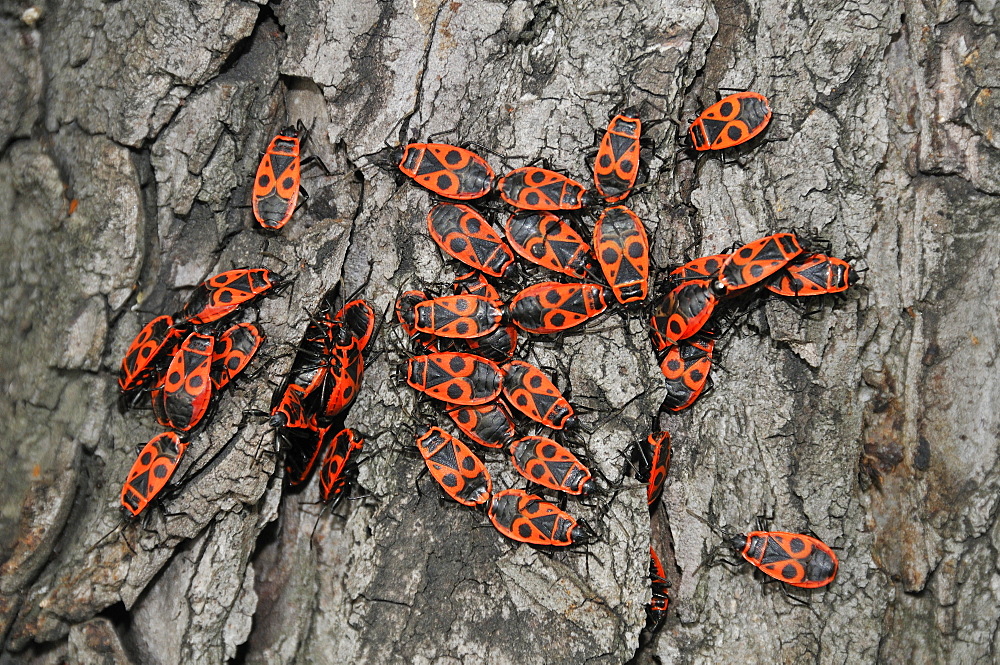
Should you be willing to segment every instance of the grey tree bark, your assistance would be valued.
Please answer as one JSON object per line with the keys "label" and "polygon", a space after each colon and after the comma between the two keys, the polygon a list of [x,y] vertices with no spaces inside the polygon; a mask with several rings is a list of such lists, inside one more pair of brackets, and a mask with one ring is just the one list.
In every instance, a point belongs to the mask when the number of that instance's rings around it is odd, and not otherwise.
{"label": "grey tree bark", "polygon": [[[771,0],[378,2],[204,0],[199,3],[79,0],[0,4],[0,203],[0,358],[2,438],[0,663],[390,663],[771,662],[995,663],[1000,629],[998,494],[998,229],[1000,174],[998,6],[994,0],[782,3]],[[767,143],[733,161],[680,159],[673,123],[654,126],[650,185],[629,202],[647,225],[660,267],[783,229],[820,233],[864,271],[862,286],[809,318],[786,302],[769,302],[754,321],[763,334],[730,337],[715,372],[715,390],[686,412],[662,419],[674,438],[674,457],[663,505],[650,522],[643,486],[625,480],[606,509],[580,507],[602,534],[584,555],[545,555],[502,539],[480,515],[413,490],[420,465],[407,452],[410,396],[395,379],[403,338],[388,324],[349,423],[371,434],[359,479],[368,497],[321,516],[316,487],[285,497],[269,430],[249,409],[264,409],[319,296],[342,279],[347,293],[359,288],[384,311],[402,289],[451,279],[423,224],[430,197],[376,165],[376,152],[411,138],[478,142],[516,166],[539,157],[583,178],[595,133],[615,107],[641,104],[648,117],[688,121],[721,88],[753,89],[768,95],[777,113]],[[128,342],[153,314],[177,310],[190,287],[219,270],[261,264],[295,278],[294,287],[259,306],[267,342],[256,379],[239,381],[191,447],[176,476],[179,488],[142,520],[119,528],[118,495],[136,446],[158,432],[147,412],[117,410],[115,372]],[[640,318],[610,316],[555,349],[535,347],[541,361],[564,369],[580,402],[592,407],[586,452],[611,480],[620,477],[622,449],[646,433],[662,397],[661,379]],[[707,565],[719,538],[691,512],[732,530],[748,530],[760,514],[784,531],[810,529],[840,550],[837,582],[796,604],[746,571]],[[247,205],[258,154],[278,128],[300,118],[313,129],[309,149],[332,169],[304,179],[311,201],[276,238],[255,231]],[[671,616],[658,636],[641,638],[650,540],[670,553]],[[518,483],[496,463],[499,485]]]}

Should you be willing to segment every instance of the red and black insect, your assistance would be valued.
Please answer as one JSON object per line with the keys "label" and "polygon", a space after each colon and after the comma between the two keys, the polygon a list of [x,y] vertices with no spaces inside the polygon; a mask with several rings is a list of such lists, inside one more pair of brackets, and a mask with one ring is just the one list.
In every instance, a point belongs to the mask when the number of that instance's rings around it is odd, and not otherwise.
{"label": "red and black insect", "polygon": [[[517,330],[513,325],[501,325],[491,332],[480,337],[455,342],[453,350],[470,353],[486,358],[495,362],[507,362],[512,358],[516,349],[518,337]],[[453,289],[456,295],[472,295],[486,298],[498,307],[502,307],[498,291],[485,278],[482,274],[476,271],[471,271],[465,275],[457,277],[453,284]]]}
{"label": "red and black insect", "polygon": [[266,269],[235,269],[218,274],[197,286],[192,293],[182,311],[181,318],[184,322],[197,325],[213,322],[230,314],[240,307],[268,292],[285,282],[281,276]]}
{"label": "red and black insect", "polygon": [[335,428],[330,427],[326,430],[322,444],[326,449],[319,473],[321,498],[325,502],[329,502],[343,495],[349,483],[352,465],[356,463],[356,455],[363,449],[364,439],[354,429],[346,428],[334,433]]}
{"label": "red and black insect", "polygon": [[779,233],[752,241],[736,250],[723,262],[718,277],[717,283],[727,294],[759,283],[783,268],[804,251],[795,233]]}
{"label": "red and black insect", "polygon": [[516,470],[523,476],[532,482],[547,488],[575,495],[589,495],[595,488],[591,472],[570,450],[550,438],[539,436],[525,436],[512,443],[510,450],[511,460]]}
{"label": "red and black insect", "polygon": [[334,344],[341,345],[348,345],[351,337],[357,339],[359,350],[364,351],[370,342],[376,326],[376,316],[373,306],[366,300],[358,299],[345,304],[332,320],[332,327],[334,332],[333,339]]}
{"label": "red and black insect", "polygon": [[669,276],[677,281],[695,279],[715,279],[720,271],[723,263],[730,255],[728,254],[718,254],[694,259],[675,269],[670,272]]}
{"label": "red and black insect", "polygon": [[121,391],[127,392],[157,383],[165,368],[177,347],[187,334],[183,330],[174,326],[174,319],[167,314],[153,319],[142,328],[130,345],[122,361],[121,373],[118,380]]}
{"label": "red and black insect", "polygon": [[476,406],[449,407],[446,411],[459,429],[474,442],[485,447],[496,448],[504,448],[516,435],[514,423],[506,407],[499,400]]}
{"label": "red and black insect", "polygon": [[397,319],[406,334],[425,350],[432,352],[438,352],[438,341],[436,337],[417,331],[413,324],[415,320],[413,309],[417,303],[430,299],[426,292],[417,290],[403,292],[397,299],[395,305],[395,311]]}
{"label": "red and black insect", "polygon": [[401,171],[419,184],[442,197],[458,200],[469,200],[482,197],[490,192],[495,175],[493,170],[484,158],[467,149],[447,144],[427,143],[411,143],[397,150],[393,155],[393,160]]}
{"label": "red and black insect", "polygon": [[570,423],[574,413],[571,405],[548,377],[538,368],[524,361],[513,361],[503,366],[503,392],[510,404],[533,420],[553,429],[561,429]]}
{"label": "red and black insect", "polygon": [[441,203],[433,207],[427,214],[428,229],[432,238],[444,252],[467,265],[494,277],[502,277],[514,261],[514,255],[498,234],[482,215],[470,207],[462,204]]}
{"label": "red and black insect", "polygon": [[215,345],[215,337],[194,332],[189,335],[175,353],[161,385],[152,394],[153,409],[157,419],[164,426],[183,431],[190,431],[200,422],[207,412],[211,400],[213,383],[211,377],[212,362]]}
{"label": "red and black insect", "polygon": [[856,282],[856,274],[851,268],[850,264],[841,259],[817,253],[806,256],[803,260],[788,264],[784,269],[776,273],[763,284],[767,289],[779,295],[797,297],[831,294],[845,291]]}
{"label": "red and black insect", "polygon": [[323,428],[316,425],[314,418],[311,423],[304,427],[282,427],[276,430],[276,435],[279,445],[284,454],[285,470],[285,482],[288,487],[296,487],[304,483],[319,459],[327,433],[331,427]]}
{"label": "red and black insect", "polygon": [[593,194],[576,181],[558,172],[536,167],[522,167],[508,173],[497,182],[497,190],[504,201],[513,207],[524,210],[575,210],[595,204]]}
{"label": "red and black insect", "polygon": [[452,287],[455,295],[471,295],[483,297],[494,302],[501,301],[499,293],[495,287],[489,283],[483,274],[473,269],[466,274],[455,277]]}
{"label": "red and black insect", "polygon": [[137,517],[145,508],[165,487],[176,469],[183,454],[189,444],[174,432],[164,432],[154,437],[143,447],[128,474],[121,493],[121,504],[124,510],[133,517]]}
{"label": "red and black insect", "polygon": [[492,481],[486,466],[471,450],[468,446],[445,431],[437,427],[424,426],[418,433],[416,445],[431,474],[451,498],[464,505],[473,507],[484,504],[489,500],[492,490]]}
{"label": "red and black insect", "polygon": [[593,536],[586,525],[540,497],[518,489],[509,489],[495,493],[489,505],[488,515],[495,528],[503,535],[516,541],[541,546],[566,546],[588,542]]}
{"label": "red and black insect", "polygon": [[412,327],[418,331],[442,337],[455,338],[470,338],[481,337],[494,331],[499,327],[504,317],[501,302],[480,296],[462,294],[438,298],[416,303],[412,310]]}
{"label": "red and black insect", "polygon": [[708,321],[718,301],[718,297],[715,287],[716,282],[705,280],[690,280],[680,284],[666,294],[657,302],[650,320],[651,337],[657,351],[664,351],[670,346],[699,332]]}
{"label": "red and black insect", "polygon": [[270,425],[275,428],[289,427],[294,428],[309,428],[315,426],[315,412],[310,403],[310,396],[313,391],[320,386],[325,375],[325,370],[318,368],[308,377],[313,385],[303,386],[293,382],[288,382],[277,392],[271,411]]}
{"label": "red and black insect", "polygon": [[704,391],[709,378],[715,341],[711,339],[688,339],[670,347],[660,365],[661,370],[666,378],[666,395],[662,406],[672,411],[679,411],[690,407]]}
{"label": "red and black insect", "polygon": [[240,323],[231,327],[216,339],[211,368],[211,379],[216,390],[220,390],[242,372],[252,359],[263,342],[265,337],[253,323]]}
{"label": "red and black insect", "polygon": [[630,463],[633,474],[636,479],[647,484],[647,504],[652,507],[660,497],[667,477],[671,456],[670,435],[667,431],[652,432],[644,440],[637,442],[633,448]]}
{"label": "red and black insect", "polygon": [[747,91],[733,94],[723,98],[702,112],[692,123],[689,129],[689,134],[692,147],[697,151],[722,150],[745,143],[761,133],[766,127],[772,116],[768,100],[761,94]]}
{"label": "red and black insect", "polygon": [[496,363],[474,355],[463,353],[444,352],[419,356],[410,359],[407,364],[406,373],[406,381],[413,388],[439,400],[453,404],[473,406],[490,402],[499,395],[503,381],[503,375]]}
{"label": "red and black insect", "polygon": [[796,533],[765,531],[753,531],[746,534],[739,534],[730,539],[730,545],[747,561],[769,576],[791,585],[802,588],[818,588],[829,584],[835,578],[839,564],[836,556],[830,547],[815,537]]}
{"label": "red and black insect", "polygon": [[645,300],[648,293],[649,261],[649,248],[644,226],[636,214],[625,206],[614,206],[603,211],[595,225],[593,239],[599,264],[616,298],[623,304]]}
{"label": "red and black insect", "polygon": [[664,568],[655,550],[650,546],[650,571],[649,575],[651,583],[651,600],[646,609],[647,615],[646,630],[652,632],[658,631],[666,618],[666,614],[669,604],[669,586],[666,579]]}
{"label": "red and black insect", "polygon": [[505,233],[507,239],[514,251],[527,260],[551,270],[577,278],[585,278],[592,267],[591,248],[569,224],[550,212],[523,212],[512,215],[506,222]]}
{"label": "red and black insect", "polygon": [[629,109],[611,119],[601,141],[594,163],[594,183],[599,194],[609,203],[615,203],[625,199],[635,185],[639,173],[642,123],[636,112]]}
{"label": "red and black insect", "polygon": [[526,331],[538,334],[553,333],[569,329],[601,314],[607,307],[605,287],[597,284],[542,282],[524,289],[513,298],[509,305],[510,318],[517,326]]}
{"label": "red and black insect", "polygon": [[356,397],[361,387],[365,366],[358,338],[352,338],[346,346],[335,346],[329,350],[324,360],[326,364],[326,374],[320,395],[320,417],[330,418],[344,411]]}
{"label": "red and black insect", "polygon": [[259,164],[255,178],[252,195],[252,206],[254,215],[258,223],[264,228],[275,230],[282,228],[291,218],[296,208],[299,197],[301,178],[300,143],[299,130],[294,127],[287,127],[272,139]]}

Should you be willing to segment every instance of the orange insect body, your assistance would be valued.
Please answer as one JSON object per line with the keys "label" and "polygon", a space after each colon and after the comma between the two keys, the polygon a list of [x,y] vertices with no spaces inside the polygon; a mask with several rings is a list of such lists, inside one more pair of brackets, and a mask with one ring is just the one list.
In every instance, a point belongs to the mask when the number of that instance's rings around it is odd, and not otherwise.
{"label": "orange insect body", "polygon": [[193,291],[182,311],[181,319],[185,322],[198,325],[216,321],[232,313],[241,306],[270,291],[283,282],[281,276],[266,269],[235,269],[218,274],[198,285]]}
{"label": "orange insect body", "polygon": [[576,456],[565,447],[550,438],[539,436],[525,436],[511,444],[510,455],[515,469],[528,480],[551,489],[575,495],[587,495],[594,491],[594,485],[591,472]]}
{"label": "orange insect body", "polygon": [[666,617],[666,613],[669,605],[669,591],[664,568],[654,549],[650,546],[650,566],[651,600],[646,609],[647,613],[647,622],[646,629],[653,632],[659,629]]}
{"label": "orange insect body", "polygon": [[406,380],[411,387],[437,399],[453,404],[468,405],[479,405],[493,400],[499,395],[502,383],[502,374],[496,363],[470,354],[446,352],[413,357],[407,363]]}
{"label": "orange insect body", "polygon": [[326,374],[321,394],[321,410],[319,415],[325,418],[330,418],[344,411],[356,397],[360,389],[364,372],[364,358],[360,349],[358,338],[352,338],[347,346],[335,346],[325,355]]}
{"label": "orange insect body", "polygon": [[465,444],[438,427],[424,427],[416,439],[416,446],[424,459],[431,474],[451,498],[465,506],[477,506],[486,503],[490,498],[492,487],[491,477],[483,462]]}
{"label": "orange insect body", "polygon": [[418,331],[443,337],[468,339],[482,336],[490,333],[498,328],[503,318],[502,303],[480,296],[461,294],[428,300],[415,304],[413,310],[414,321],[412,326]]}
{"label": "orange insect body", "polygon": [[741,534],[731,539],[731,544],[742,557],[766,574],[785,583],[802,588],[817,588],[827,585],[835,578],[839,564],[836,556],[830,547],[816,538],[798,533],[753,531],[745,535]]}
{"label": "orange insect body", "polygon": [[459,204],[443,203],[435,206],[428,212],[427,219],[429,232],[432,238],[444,252],[469,266],[495,277],[502,277],[515,259],[512,251],[508,248],[499,235],[481,214],[469,206]]}
{"label": "orange insect body", "polygon": [[533,420],[553,429],[561,429],[565,427],[574,413],[571,405],[546,375],[536,367],[524,361],[513,361],[503,366],[503,392],[510,404]]}
{"label": "orange insect body", "polygon": [[449,408],[447,413],[463,433],[475,442],[483,446],[493,448],[502,448],[515,438],[515,426],[509,413],[502,403],[498,401],[481,405]]}
{"label": "orange insect body", "polygon": [[752,241],[732,253],[722,264],[717,282],[727,293],[745,288],[757,284],[783,268],[793,259],[800,255],[804,251],[795,233],[779,233]]}
{"label": "orange insect body", "polygon": [[513,170],[498,181],[497,189],[502,199],[511,206],[524,210],[575,210],[592,204],[592,197],[582,185],[561,173],[536,167],[524,167]]}
{"label": "orange insect body", "polygon": [[661,370],[666,378],[666,396],[662,406],[673,411],[680,411],[690,406],[703,393],[708,380],[715,340],[693,341],[689,339],[670,347],[660,365]]}
{"label": "orange insect body", "polygon": [[273,138],[259,164],[255,178],[252,196],[252,207],[255,218],[263,228],[275,230],[282,228],[290,219],[298,202],[301,180],[300,142],[298,130],[290,126]]}
{"label": "orange insect body", "polygon": [[512,299],[509,305],[511,320],[521,329],[538,334],[554,333],[572,328],[602,313],[608,307],[605,296],[606,288],[598,284],[545,282],[541,282],[525,288]]}
{"label": "orange insect body", "polygon": [[511,215],[505,226],[506,237],[514,251],[527,260],[551,270],[577,278],[585,278],[591,265],[590,253],[591,248],[569,224],[550,212],[530,212]]}
{"label": "orange insect body", "polygon": [[510,489],[495,493],[488,507],[488,516],[498,531],[507,537],[517,541],[542,546],[566,546],[587,541],[591,536],[584,526],[569,514],[536,495],[530,494],[522,490]]}
{"label": "orange insect body", "polygon": [[838,258],[816,253],[810,255],[800,262],[790,263],[782,270],[774,274],[764,285],[767,289],[779,295],[796,297],[831,294],[846,291],[854,282],[856,274],[848,263]]}
{"label": "orange insect body", "polygon": [[356,431],[348,428],[339,431],[331,437],[334,428],[329,428],[325,433],[322,443],[326,450],[319,473],[321,497],[324,502],[328,502],[341,494],[347,486],[349,466],[356,456],[363,448],[364,440]]}
{"label": "orange insect body", "polygon": [[401,148],[394,156],[394,160],[398,165],[400,171],[431,191],[443,197],[458,200],[469,200],[479,198],[487,194],[491,189],[495,175],[493,170],[485,159],[469,150],[448,144],[426,143],[412,143]]}
{"label": "orange insect body", "polygon": [[639,170],[642,121],[634,111],[627,111],[612,118],[601,141],[594,164],[594,180],[597,191],[608,203],[614,203],[625,199],[635,185]]}
{"label": "orange insect body", "polygon": [[206,414],[211,400],[213,384],[211,378],[212,361],[215,344],[214,337],[195,332],[190,334],[175,354],[167,370],[161,387],[151,393],[154,413],[159,423],[177,430],[188,431],[194,428]]}
{"label": "orange insect body", "polygon": [[189,444],[183,440],[174,432],[164,432],[154,437],[143,447],[128,474],[121,493],[121,506],[133,517],[138,516],[145,508],[164,488],[173,474],[184,452]]}
{"label": "orange insect body", "polygon": [[616,298],[623,304],[645,300],[648,293],[649,263],[649,250],[647,238],[643,224],[636,214],[625,206],[616,206],[603,211],[595,225],[593,239],[599,264]]}
{"label": "orange insect body", "polygon": [[166,314],[153,319],[142,328],[130,345],[122,361],[121,372],[118,381],[121,390],[125,392],[137,389],[149,384],[156,384],[164,368],[163,366],[184,337],[184,333],[174,326],[174,318]]}
{"label": "orange insect body", "polygon": [[689,134],[692,145],[696,151],[721,150],[745,143],[761,133],[766,127],[772,116],[768,100],[763,95],[753,92],[740,92],[725,97],[701,113],[690,126]]}
{"label": "orange insect body", "polygon": [[668,473],[671,456],[671,438],[669,432],[662,431],[652,433],[643,440],[637,443],[633,449],[631,457],[631,465],[635,472],[635,477],[642,482],[647,483],[647,503],[651,506],[658,500],[663,490]]}
{"label": "orange insect body", "polygon": [[718,301],[718,297],[713,289],[713,284],[707,280],[690,280],[682,283],[664,296],[656,305],[650,320],[651,336],[657,351],[664,351],[670,346],[699,332],[708,321]]}
{"label": "orange insect body", "polygon": [[211,378],[216,390],[221,389],[242,372],[252,359],[265,339],[256,326],[251,323],[241,323],[231,327],[216,339],[211,368]]}

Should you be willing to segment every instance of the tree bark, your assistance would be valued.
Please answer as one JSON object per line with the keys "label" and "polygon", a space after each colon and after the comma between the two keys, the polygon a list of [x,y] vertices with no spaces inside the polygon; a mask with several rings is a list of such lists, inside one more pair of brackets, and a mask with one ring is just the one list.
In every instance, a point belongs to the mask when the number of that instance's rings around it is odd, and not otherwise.
{"label": "tree bark", "polygon": [[[0,663],[428,662],[525,663],[777,662],[856,663],[993,662],[1000,633],[998,343],[1000,121],[997,2],[676,1],[351,2],[206,0],[196,4],[79,0],[0,7],[0,170],[0,356],[3,498],[0,502],[0,635],[6,636]],[[323,513],[314,480],[302,493],[284,492],[272,432],[251,410],[266,410],[313,308],[339,281],[386,311],[400,291],[450,281],[454,273],[425,233],[430,196],[380,163],[382,150],[412,139],[477,143],[500,172],[540,158],[586,181],[586,156],[611,112],[631,104],[651,122],[650,182],[628,201],[646,224],[659,268],[785,229],[822,237],[861,270],[862,283],[841,299],[807,303],[815,312],[771,299],[718,351],[714,390],[691,409],[658,421],[673,434],[674,455],[663,503],[649,520],[643,485],[621,478],[623,449],[649,432],[664,392],[642,315],[607,316],[557,345],[535,344],[532,356],[568,379],[577,403],[589,407],[583,448],[611,485],[597,501],[569,504],[601,534],[596,543],[550,556],[501,538],[482,515],[442,501],[412,454],[413,396],[395,377],[407,344],[388,316],[348,424],[368,434],[355,500]],[[136,446],[159,431],[146,410],[118,411],[116,373],[125,347],[150,317],[179,310],[191,286],[225,268],[264,265],[291,278],[294,285],[258,306],[267,345],[249,373],[222,397],[208,427],[193,439],[168,496],[139,520],[122,523],[117,501]],[[810,530],[839,550],[840,574],[829,588],[788,597],[747,570],[710,565],[722,531],[750,531],[760,515],[776,530]],[[299,119],[312,129],[306,152],[322,157],[331,174],[307,172],[308,203],[277,236],[257,231],[247,202],[259,154],[276,130]],[[689,159],[677,149],[680,129],[724,87],[767,94],[776,112],[765,142],[730,159]],[[667,553],[671,615],[658,635],[642,634],[650,542]],[[488,460],[500,487],[521,486],[501,457]]]}

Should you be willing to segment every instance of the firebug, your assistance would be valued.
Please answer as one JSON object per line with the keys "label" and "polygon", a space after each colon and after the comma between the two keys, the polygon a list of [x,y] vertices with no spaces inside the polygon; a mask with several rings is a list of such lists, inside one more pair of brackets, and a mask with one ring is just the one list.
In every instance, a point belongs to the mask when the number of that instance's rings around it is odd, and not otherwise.
{"label": "firebug", "polygon": [[406,369],[406,380],[409,385],[433,398],[453,404],[474,406],[492,401],[499,395],[503,381],[502,374],[496,363],[474,355],[462,353],[445,352],[413,357],[408,361]]}
{"label": "firebug", "polygon": [[163,370],[170,360],[177,347],[186,335],[182,328],[175,327],[173,316],[163,315],[153,319],[142,328],[130,345],[122,361],[121,373],[118,382],[122,391],[126,392],[157,383]]}
{"label": "firebug", "polygon": [[495,493],[489,505],[488,515],[492,523],[501,534],[516,541],[541,546],[566,546],[588,542],[593,536],[586,525],[540,497],[518,489],[509,489]]}
{"label": "firebug", "polygon": [[533,420],[553,429],[561,429],[571,422],[573,415],[573,408],[548,377],[538,368],[524,361],[513,361],[503,366],[503,392],[510,404]]}
{"label": "firebug", "polygon": [[595,225],[593,238],[598,262],[616,298],[623,304],[645,300],[648,293],[649,263],[649,248],[644,226],[636,214],[624,205],[604,209]]}
{"label": "firebug", "polygon": [[492,276],[502,277],[514,261],[514,256],[499,235],[481,214],[472,208],[461,204],[442,203],[433,207],[427,214],[428,229],[432,238],[444,252],[463,263]]}
{"label": "firebug", "polygon": [[199,423],[207,412],[212,394],[211,372],[215,341],[213,336],[193,332],[184,341],[174,355],[164,377],[162,386],[153,391],[152,396],[154,413],[161,424],[178,430],[189,431]]}
{"label": "firebug", "polygon": [[849,263],[841,259],[823,254],[815,253],[787,265],[784,269],[776,273],[763,284],[767,289],[779,295],[798,297],[839,293],[845,291],[855,283],[856,275]]}
{"label": "firebug", "polygon": [[666,395],[662,406],[672,411],[679,411],[691,406],[704,391],[709,378],[715,341],[711,339],[702,340],[689,338],[669,348],[659,367],[666,378]]}
{"label": "firebug", "polygon": [[796,587],[805,588],[817,588],[827,585],[835,578],[838,567],[838,560],[831,548],[817,538],[803,534],[768,531],[752,531],[747,534],[739,534],[730,539],[730,545],[747,561],[769,576]]}
{"label": "firebug", "polygon": [[448,144],[426,143],[410,143],[394,152],[393,160],[402,172],[432,192],[446,198],[458,200],[468,200],[480,198],[489,193],[492,188],[495,173],[486,160],[469,150]]}
{"label": "firebug", "polygon": [[639,173],[642,123],[634,109],[628,109],[612,118],[601,141],[594,164],[594,183],[599,194],[609,203],[614,203],[624,200],[634,187]]}
{"label": "firebug", "polygon": [[472,507],[484,504],[489,500],[492,490],[492,481],[489,473],[484,464],[471,450],[468,446],[445,431],[437,427],[424,426],[418,433],[416,445],[430,472],[449,496],[461,504]]}
{"label": "firebug", "polygon": [[187,323],[198,325],[213,322],[230,314],[240,307],[270,291],[284,282],[281,276],[266,269],[235,269],[218,274],[198,285],[193,291],[182,311],[181,318]]}
{"label": "firebug", "polygon": [[795,233],[779,233],[752,241],[736,250],[722,263],[717,282],[727,294],[759,283],[784,267],[804,251]]}
{"label": "firebug", "polygon": [[594,195],[587,191],[582,185],[568,177],[557,172],[537,167],[522,167],[508,173],[497,182],[497,189],[501,198],[508,204],[521,210],[574,210],[594,205]]}
{"label": "firebug", "polygon": [[476,406],[457,406],[449,407],[446,412],[460,430],[474,442],[485,447],[496,448],[502,448],[515,438],[515,425],[508,411],[502,402],[495,401]]}
{"label": "firebug", "polygon": [[592,265],[590,245],[566,222],[550,212],[522,212],[511,215],[505,226],[506,237],[514,251],[527,260],[548,269],[580,279],[586,277]]}
{"label": "firebug", "polygon": [[696,151],[721,150],[745,143],[761,133],[766,127],[772,116],[771,108],[766,97],[756,92],[739,92],[723,98],[702,112],[692,123],[689,129],[690,143]]}
{"label": "firebug", "polygon": [[526,288],[516,295],[509,304],[511,319],[515,325],[526,331],[538,334],[553,333],[569,329],[601,314],[607,307],[605,287],[597,284],[575,283],[541,282]]}
{"label": "firebug", "polygon": [[184,452],[189,444],[174,432],[164,432],[153,437],[140,451],[128,474],[121,493],[121,506],[133,517],[138,516],[145,508],[164,488],[175,471]]}
{"label": "firebug", "polygon": [[525,436],[513,442],[510,449],[511,460],[516,470],[523,476],[532,482],[551,489],[575,495],[587,495],[593,492],[595,487],[591,472],[570,450],[550,438],[539,436]]}

